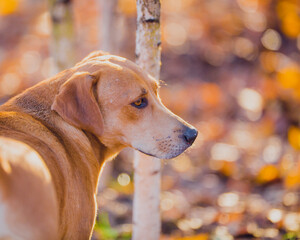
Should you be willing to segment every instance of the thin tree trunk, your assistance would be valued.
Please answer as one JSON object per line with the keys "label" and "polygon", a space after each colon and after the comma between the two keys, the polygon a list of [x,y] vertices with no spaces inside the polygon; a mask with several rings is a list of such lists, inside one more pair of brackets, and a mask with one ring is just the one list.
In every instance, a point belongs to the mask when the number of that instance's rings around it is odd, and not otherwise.
{"label": "thin tree trunk", "polygon": [[116,54],[115,51],[117,50],[116,48],[116,44],[117,32],[116,34],[117,26],[116,27],[117,16],[116,11],[118,0],[99,0],[101,7],[100,21],[101,25],[101,50]]}
{"label": "thin tree trunk", "polygon": [[[161,225],[160,220],[160,172],[161,164],[160,160],[155,158],[144,155],[136,151],[136,156],[134,162],[135,175],[134,180],[135,186],[133,215],[133,240],[158,240],[160,235],[160,229]],[[161,42],[160,37],[160,0],[137,0],[137,22],[136,45],[136,51],[137,63],[145,70],[157,79],[159,79],[161,50],[160,46]]]}
{"label": "thin tree trunk", "polygon": [[72,15],[72,4],[71,0],[49,0],[50,11],[52,22],[52,28],[53,30],[51,48],[51,54],[54,58],[57,67],[59,71],[70,67],[74,65],[75,61],[75,56],[74,27]]}

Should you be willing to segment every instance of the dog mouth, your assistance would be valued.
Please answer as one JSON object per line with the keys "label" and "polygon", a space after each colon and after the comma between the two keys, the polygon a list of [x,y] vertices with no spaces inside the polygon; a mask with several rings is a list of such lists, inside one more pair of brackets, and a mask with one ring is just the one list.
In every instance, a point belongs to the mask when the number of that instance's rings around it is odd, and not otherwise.
{"label": "dog mouth", "polygon": [[173,145],[172,148],[167,151],[155,150],[157,151],[151,151],[151,153],[147,151],[144,151],[140,149],[135,149],[137,150],[149,156],[150,156],[161,159],[171,159],[176,157],[183,153],[189,146],[187,145],[183,146],[179,146]]}
{"label": "dog mouth", "polygon": [[135,149],[142,153],[152,157],[156,157],[157,158],[155,155],[148,153],[139,149]]}
{"label": "dog mouth", "polygon": [[156,144],[154,148],[145,147],[143,150],[139,147],[135,148],[139,151],[147,155],[161,159],[169,159],[177,157],[179,155],[184,152],[187,148],[191,147],[194,142],[196,138],[198,133],[196,129],[194,128],[186,127],[186,126],[182,129],[180,129],[175,132],[178,134],[171,136],[169,134],[169,136],[161,138],[156,138],[152,137]]}
{"label": "dog mouth", "polygon": [[171,159],[176,157],[183,153],[189,146],[180,146],[172,148],[172,150],[170,152],[166,153],[166,155],[162,158],[165,159]]}

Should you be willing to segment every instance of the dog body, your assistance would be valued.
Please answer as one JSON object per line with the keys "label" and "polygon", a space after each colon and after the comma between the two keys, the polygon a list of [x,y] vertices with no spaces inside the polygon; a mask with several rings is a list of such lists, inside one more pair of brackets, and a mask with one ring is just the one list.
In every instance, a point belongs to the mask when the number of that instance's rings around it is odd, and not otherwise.
{"label": "dog body", "polygon": [[157,94],[158,83],[133,63],[123,58],[96,52],[91,54],[74,67],[38,84],[12,99],[0,107],[0,238],[10,237],[12,239],[89,239],[93,229],[97,207],[96,202],[97,184],[101,168],[106,160],[112,158],[125,147],[132,147],[147,154],[162,158],[171,158],[177,156],[193,143],[198,132],[163,106]]}

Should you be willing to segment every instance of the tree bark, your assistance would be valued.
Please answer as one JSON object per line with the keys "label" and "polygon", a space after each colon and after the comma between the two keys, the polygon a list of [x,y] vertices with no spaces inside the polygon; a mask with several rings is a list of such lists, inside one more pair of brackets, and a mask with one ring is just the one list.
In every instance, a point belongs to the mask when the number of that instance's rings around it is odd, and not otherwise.
{"label": "tree bark", "polygon": [[52,22],[52,32],[53,30],[52,39],[52,43],[50,49],[52,57],[53,56],[56,63],[57,70],[61,70],[72,67],[75,63],[75,56],[74,27],[72,13],[72,4],[71,0],[49,0],[50,11]]}
{"label": "tree bark", "polygon": [[[147,156],[137,152],[134,162],[135,175],[134,176],[135,189],[134,196],[133,219],[133,240],[138,240],[142,239],[147,240],[158,240],[160,235],[160,229],[161,225],[160,220],[160,175],[161,163],[159,159]],[[143,69],[157,79],[159,80],[161,51],[160,20],[160,0],[137,0],[137,22],[136,45],[136,61]]]}

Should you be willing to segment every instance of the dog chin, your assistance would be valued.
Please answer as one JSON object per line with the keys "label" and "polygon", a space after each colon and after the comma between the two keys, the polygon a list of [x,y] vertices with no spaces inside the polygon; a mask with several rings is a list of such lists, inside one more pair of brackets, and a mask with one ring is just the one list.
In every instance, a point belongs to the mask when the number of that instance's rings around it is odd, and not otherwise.
{"label": "dog chin", "polygon": [[150,156],[157,158],[160,158],[154,155],[143,151],[139,149],[135,149],[142,153],[147,155]]}
{"label": "dog chin", "polygon": [[180,150],[178,149],[172,152],[166,153],[152,154],[147,152],[141,151],[143,150],[137,149],[137,150],[149,156],[150,156],[161,159],[171,159],[176,157],[183,153],[186,149],[186,148]]}

